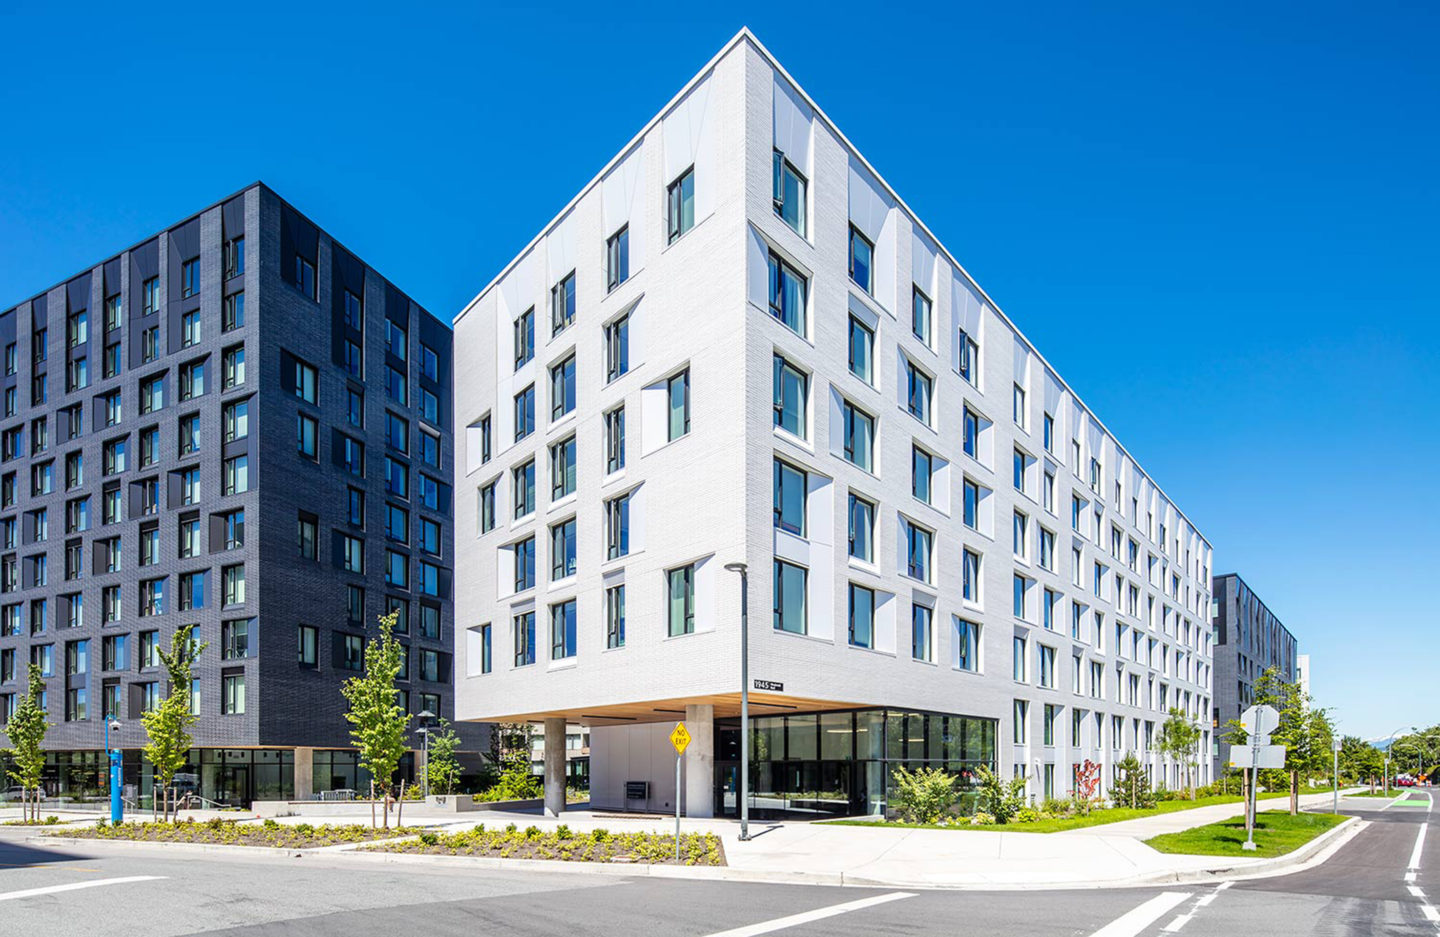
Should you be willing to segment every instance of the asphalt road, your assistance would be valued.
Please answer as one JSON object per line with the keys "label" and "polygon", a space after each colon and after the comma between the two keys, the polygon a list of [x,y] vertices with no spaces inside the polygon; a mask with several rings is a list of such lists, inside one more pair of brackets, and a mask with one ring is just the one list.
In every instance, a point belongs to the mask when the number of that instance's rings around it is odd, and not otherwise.
{"label": "asphalt road", "polygon": [[977,934],[1023,937],[1188,937],[1440,935],[1429,895],[1440,901],[1440,834],[1419,839],[1431,806],[1387,808],[1383,801],[1363,808],[1370,825],[1325,864],[1309,871],[1221,886],[1038,892],[989,892],[846,888],[496,871],[365,863],[338,857],[287,858],[142,849],[29,847],[21,830],[0,830],[0,937],[31,933],[145,935],[149,937],[206,933],[253,937],[375,937],[496,934],[543,937],[601,935],[845,937]]}

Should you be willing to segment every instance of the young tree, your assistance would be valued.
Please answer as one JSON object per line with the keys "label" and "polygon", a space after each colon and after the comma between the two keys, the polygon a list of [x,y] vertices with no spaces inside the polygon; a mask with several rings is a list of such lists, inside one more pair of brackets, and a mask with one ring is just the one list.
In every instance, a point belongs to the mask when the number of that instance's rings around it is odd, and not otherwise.
{"label": "young tree", "polygon": [[[1288,778],[1291,816],[1298,814],[1299,782],[1302,775],[1307,777],[1328,771],[1333,727],[1327,710],[1313,707],[1311,697],[1296,683],[1287,682],[1276,668],[1272,667],[1265,670],[1254,686],[1254,704],[1272,706],[1279,714],[1279,724],[1271,734],[1271,743],[1286,747],[1285,773]],[[1249,736],[1237,720],[1227,722],[1228,740],[1232,746],[1246,744]]]}
{"label": "young tree", "polygon": [[1157,746],[1162,753],[1181,764],[1190,798],[1194,799],[1194,788],[1191,770],[1195,762],[1197,748],[1201,738],[1201,728],[1180,708],[1171,708],[1157,740]]}
{"label": "young tree", "polygon": [[1087,758],[1075,771],[1075,785],[1072,795],[1078,811],[1081,815],[1088,816],[1099,792],[1100,780],[1100,766]]}
{"label": "young tree", "polygon": [[396,681],[401,669],[403,649],[393,634],[399,613],[393,612],[377,618],[377,638],[367,641],[364,652],[364,670],[362,675],[350,678],[341,687],[348,706],[345,717],[352,725],[350,736],[359,753],[360,766],[368,771],[387,799],[387,808],[383,811],[384,825],[388,828],[388,801],[391,781],[406,750],[406,731],[411,717],[399,703]]}
{"label": "young tree", "polygon": [[1113,766],[1114,776],[1111,799],[1116,806],[1144,809],[1154,806],[1155,798],[1143,765],[1133,752],[1127,752],[1125,756]]}
{"label": "young tree", "polygon": [[12,747],[4,752],[12,758],[13,765],[8,772],[10,778],[21,787],[24,804],[24,819],[38,821],[41,780],[46,756],[41,747],[49,726],[46,712],[41,703],[45,690],[45,685],[38,666],[31,664],[28,671],[27,693],[15,706],[5,727],[5,733],[10,739]]}
{"label": "young tree", "polygon": [[460,739],[448,722],[441,718],[437,727],[430,730],[426,771],[429,790],[443,794],[451,794],[459,779],[460,769],[456,754]]}
{"label": "young tree", "polygon": [[154,770],[154,792],[152,798],[152,814],[156,802],[162,803],[161,814],[166,821],[171,818],[173,796],[172,787],[174,776],[186,764],[193,740],[189,730],[199,718],[191,710],[191,692],[194,662],[209,644],[197,644],[194,638],[195,624],[179,627],[172,636],[169,650],[157,649],[169,683],[168,691],[157,707],[142,714],[141,719],[148,738],[144,751]]}

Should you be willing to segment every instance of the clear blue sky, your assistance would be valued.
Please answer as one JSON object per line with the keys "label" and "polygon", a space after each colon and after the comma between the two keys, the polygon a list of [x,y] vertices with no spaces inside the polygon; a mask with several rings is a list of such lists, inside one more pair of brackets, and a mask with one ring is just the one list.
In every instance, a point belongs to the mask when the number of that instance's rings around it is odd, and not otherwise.
{"label": "clear blue sky", "polygon": [[741,25],[749,25],[1070,381],[1215,545],[1217,571],[1239,570],[1314,655],[1314,692],[1351,733],[1386,736],[1395,726],[1440,722],[1434,691],[1440,622],[1430,588],[1440,570],[1440,418],[1436,415],[1440,168],[1440,7],[1415,3],[854,4],[842,1],[817,18],[814,4],[716,4],[712,15],[677,6],[539,4],[536,12],[407,4],[174,5],[7,4],[0,18],[0,288],[0,306],[16,303],[255,179],[263,179],[442,318],[455,313]]}

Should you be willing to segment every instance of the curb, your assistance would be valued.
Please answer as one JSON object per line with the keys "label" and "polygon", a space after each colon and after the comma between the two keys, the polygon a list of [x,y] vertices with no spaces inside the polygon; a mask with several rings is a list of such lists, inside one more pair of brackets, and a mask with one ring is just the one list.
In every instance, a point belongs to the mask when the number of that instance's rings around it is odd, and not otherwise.
{"label": "curb", "polygon": [[1368,821],[1352,816],[1292,852],[1267,859],[1257,860],[1248,865],[1233,865],[1141,876],[1126,881],[1137,885],[1154,884],[1201,884],[1232,880],[1272,877],[1305,870],[1322,864],[1368,825]]}
{"label": "curb", "polygon": [[[24,841],[29,845],[91,848],[96,844],[106,847],[116,847],[123,850],[143,850],[149,848],[173,849],[183,852],[296,858],[312,855],[322,855],[345,852],[369,843],[344,843],[313,847],[285,847],[151,840],[105,839],[42,834],[29,837]],[[415,836],[394,838],[396,842],[409,841]]]}

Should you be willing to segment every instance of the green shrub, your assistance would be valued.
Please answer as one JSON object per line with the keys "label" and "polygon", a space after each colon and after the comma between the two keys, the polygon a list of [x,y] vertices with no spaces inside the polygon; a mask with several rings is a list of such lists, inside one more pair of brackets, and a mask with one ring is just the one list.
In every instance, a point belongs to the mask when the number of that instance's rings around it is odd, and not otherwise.
{"label": "green shrub", "polygon": [[557,828],[555,832],[557,839],[562,841],[571,839],[573,834],[570,828],[565,824],[560,824]]}
{"label": "green shrub", "polygon": [[419,835],[419,841],[426,846],[433,846],[437,844],[439,840],[439,838],[437,834],[433,832],[424,832]]}
{"label": "green shrub", "polygon": [[1025,804],[1025,778],[1003,779],[987,766],[981,765],[975,770],[979,796],[980,810],[990,815],[996,824],[1005,824],[1012,820]]}
{"label": "green shrub", "polygon": [[901,766],[896,768],[893,777],[895,786],[891,801],[904,821],[912,823],[935,824],[953,805],[957,796],[954,776],[938,768],[921,767],[912,772]]}

